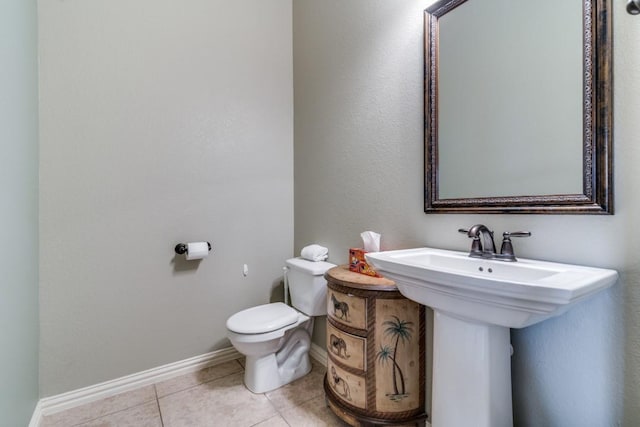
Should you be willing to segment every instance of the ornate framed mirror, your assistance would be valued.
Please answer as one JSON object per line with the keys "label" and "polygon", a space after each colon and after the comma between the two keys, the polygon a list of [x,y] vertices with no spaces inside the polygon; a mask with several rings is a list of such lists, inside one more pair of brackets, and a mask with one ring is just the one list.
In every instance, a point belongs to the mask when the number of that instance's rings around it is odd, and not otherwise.
{"label": "ornate framed mirror", "polygon": [[440,0],[425,11],[425,213],[534,213],[613,214],[612,127],[612,49],[611,0],[544,0],[532,3],[524,0]]}

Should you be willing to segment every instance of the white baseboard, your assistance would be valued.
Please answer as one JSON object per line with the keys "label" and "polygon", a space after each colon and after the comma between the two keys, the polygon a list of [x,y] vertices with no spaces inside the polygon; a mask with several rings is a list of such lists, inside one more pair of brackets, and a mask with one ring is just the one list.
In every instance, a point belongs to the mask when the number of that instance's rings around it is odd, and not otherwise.
{"label": "white baseboard", "polygon": [[125,392],[199,370],[214,365],[237,359],[243,356],[231,347],[183,360],[91,386],[54,396],[41,399],[37,405],[29,427],[39,427],[40,419],[44,416],[53,414],[88,403],[113,396]]}
{"label": "white baseboard", "polygon": [[29,425],[28,423],[28,427],[39,427],[43,416],[42,409],[41,400],[37,402],[37,403],[33,413]]}
{"label": "white baseboard", "polygon": [[[240,358],[243,356],[232,347],[224,349],[154,368],[98,384],[57,395],[41,399],[37,404],[28,427],[39,427],[42,417],[56,413],[142,387],[182,375],[200,370],[204,368]],[[325,367],[327,362],[327,351],[313,342],[308,354]]]}
{"label": "white baseboard", "polygon": [[310,348],[309,355],[324,366],[326,367],[327,363],[327,354],[326,350],[314,343],[312,343]]}

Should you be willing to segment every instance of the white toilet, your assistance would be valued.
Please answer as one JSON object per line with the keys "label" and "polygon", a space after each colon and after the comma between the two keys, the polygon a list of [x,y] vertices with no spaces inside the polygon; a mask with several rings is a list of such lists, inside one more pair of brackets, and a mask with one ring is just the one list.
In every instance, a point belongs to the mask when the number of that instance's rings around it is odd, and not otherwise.
{"label": "white toilet", "polygon": [[313,325],[313,316],[326,316],[326,281],[323,274],[336,265],[326,262],[313,262],[298,257],[286,261],[287,271],[285,279],[289,287],[293,308],[281,302],[262,305],[243,310],[229,317],[226,324],[228,337],[235,348],[246,357],[244,382],[247,388],[255,393],[262,393],[276,389],[305,375],[311,370],[309,355]]}

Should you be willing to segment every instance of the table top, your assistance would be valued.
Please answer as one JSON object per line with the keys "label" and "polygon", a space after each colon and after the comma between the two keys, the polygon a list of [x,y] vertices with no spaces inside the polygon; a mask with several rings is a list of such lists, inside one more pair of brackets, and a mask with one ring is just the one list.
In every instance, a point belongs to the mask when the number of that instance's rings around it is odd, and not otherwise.
{"label": "table top", "polygon": [[325,278],[329,281],[345,286],[366,290],[387,291],[398,291],[394,281],[383,277],[374,277],[350,271],[347,265],[341,265],[328,270],[325,274]]}

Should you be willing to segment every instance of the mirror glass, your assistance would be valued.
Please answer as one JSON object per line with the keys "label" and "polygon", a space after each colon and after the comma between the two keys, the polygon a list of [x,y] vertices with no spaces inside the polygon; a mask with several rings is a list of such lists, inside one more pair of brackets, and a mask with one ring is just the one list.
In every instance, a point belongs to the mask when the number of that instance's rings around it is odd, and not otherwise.
{"label": "mirror glass", "polygon": [[543,0],[533,3],[520,0],[448,0],[438,2],[426,10],[426,84],[425,141],[426,165],[425,212],[612,213],[610,141],[610,27],[607,17],[607,1],[593,3],[588,0]]}

